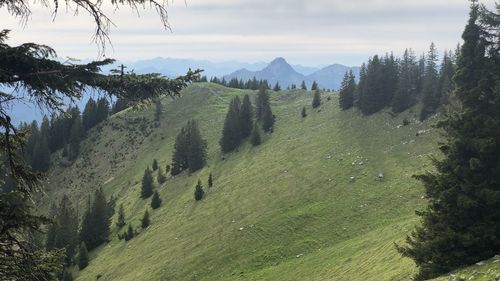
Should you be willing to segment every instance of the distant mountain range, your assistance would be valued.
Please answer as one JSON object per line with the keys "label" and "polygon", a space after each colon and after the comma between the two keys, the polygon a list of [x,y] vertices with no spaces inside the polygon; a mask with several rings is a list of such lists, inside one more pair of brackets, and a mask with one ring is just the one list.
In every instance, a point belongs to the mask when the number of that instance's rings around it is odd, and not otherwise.
{"label": "distant mountain range", "polygon": [[309,88],[315,80],[319,84],[320,88],[332,89],[336,90],[339,89],[344,75],[347,71],[352,70],[357,79],[358,78],[360,69],[359,67],[350,67],[339,64],[333,64],[323,68],[303,74],[294,69],[284,58],[276,58],[263,69],[256,71],[252,71],[245,68],[235,71],[228,75],[223,76],[228,81],[234,78],[241,79],[245,81],[254,77],[259,80],[266,80],[273,85],[277,82],[283,87],[287,87],[293,84],[297,85],[299,87],[304,80]]}
{"label": "distant mountain range", "polygon": [[[135,62],[125,61],[118,61],[112,65],[103,68],[104,73],[105,72],[122,64],[127,65],[127,70],[133,70],[137,73],[160,73],[169,77],[175,77],[186,73],[189,68],[194,69],[204,69],[203,75],[210,77],[221,77],[240,69],[246,69],[250,71],[257,71],[266,67],[269,63],[263,62],[248,63],[236,61],[213,62],[206,60],[182,59],[157,57],[152,59],[133,61]],[[299,65],[293,65],[293,68],[306,76],[319,70],[321,68]]]}

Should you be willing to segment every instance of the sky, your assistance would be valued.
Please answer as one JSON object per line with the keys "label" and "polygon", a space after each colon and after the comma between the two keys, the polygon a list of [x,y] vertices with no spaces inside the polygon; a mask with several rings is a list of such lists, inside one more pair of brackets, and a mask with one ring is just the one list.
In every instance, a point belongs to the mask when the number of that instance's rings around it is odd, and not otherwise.
{"label": "sky", "polygon": [[[105,9],[116,26],[111,28],[112,47],[108,46],[104,55],[123,61],[130,61],[160,57],[203,59],[214,61],[225,61],[234,60],[248,62],[269,61],[276,57],[284,57],[291,63],[312,66],[340,63],[348,65],[359,65],[373,54],[381,54],[392,51],[396,54],[402,53],[405,48],[412,48],[418,53],[426,52],[430,42],[434,42],[440,51],[455,48],[468,18],[469,2],[465,0],[248,0],[196,0],[170,1],[168,8],[171,31],[165,30],[154,10],[140,9],[140,15],[126,7],[115,11],[111,8]],[[61,9],[54,20],[49,10],[32,4],[33,14],[25,25],[19,23],[19,19],[9,16],[4,7],[0,9],[1,28],[12,29],[9,44],[16,45],[25,42],[34,42],[48,45],[54,48],[59,56],[86,59],[95,59],[99,57],[99,48],[92,40],[94,29],[92,18],[82,12],[76,17],[71,10]],[[485,5],[492,6],[495,0],[484,0]]]}

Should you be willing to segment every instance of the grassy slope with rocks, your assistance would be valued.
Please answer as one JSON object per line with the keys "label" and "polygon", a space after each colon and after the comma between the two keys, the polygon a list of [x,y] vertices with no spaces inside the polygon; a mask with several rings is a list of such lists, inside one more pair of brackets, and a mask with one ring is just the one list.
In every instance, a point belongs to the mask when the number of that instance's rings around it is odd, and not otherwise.
{"label": "grassy slope with rocks", "polygon": [[[184,173],[156,187],[164,202],[159,209],[151,211],[151,226],[129,242],[119,241],[114,223],[110,242],[92,252],[89,268],[75,274],[78,280],[129,280],[405,280],[417,270],[411,260],[402,258],[395,250],[394,242],[402,243],[418,220],[413,211],[425,207],[422,185],[412,178],[413,174],[432,169],[429,156],[438,154],[436,148],[437,134],[433,129],[417,137],[416,132],[429,129],[433,121],[417,123],[411,110],[393,118],[386,112],[363,118],[356,110],[340,111],[336,94],[328,102],[325,93],[320,111],[311,109],[312,93],[298,90],[271,93],[271,101],[277,120],[274,134],[264,137],[264,144],[253,148],[247,141],[235,152],[222,159],[218,143],[228,103],[233,96],[247,93],[256,96],[254,91],[231,89],[208,83],[193,84],[182,92],[182,98],[163,100],[164,112],[159,125],[154,122],[154,107],[138,110],[128,110],[115,115],[91,131],[82,148],[82,157],[70,167],[54,167],[51,172],[48,194],[53,200],[67,193],[82,206],[93,189],[102,186],[108,196],[114,195],[125,208],[127,221],[139,230],[141,217],[151,201],[140,199],[140,182],[144,170],[156,158],[164,168],[170,161],[175,136],[188,119],[197,118],[202,133],[209,143],[208,164],[204,169],[191,175]],[[194,187],[199,178],[204,182],[206,197],[197,203],[193,197]],[[208,190],[206,182],[210,171],[214,176],[214,187]],[[303,106],[308,108],[308,116],[303,119],[300,114]],[[404,116],[412,121],[409,126],[401,126]],[[379,173],[385,174],[383,180],[376,180]]]}

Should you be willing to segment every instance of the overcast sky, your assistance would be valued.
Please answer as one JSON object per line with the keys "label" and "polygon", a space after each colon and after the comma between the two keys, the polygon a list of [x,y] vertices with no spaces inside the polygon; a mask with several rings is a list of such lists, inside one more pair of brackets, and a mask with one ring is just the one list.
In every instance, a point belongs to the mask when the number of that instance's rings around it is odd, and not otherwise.
{"label": "overcast sky", "polygon": [[[398,54],[408,46],[420,53],[426,50],[431,41],[435,42],[439,50],[453,49],[459,41],[461,33],[468,17],[469,2],[465,0],[188,0],[179,0],[169,4],[169,20],[173,32],[164,30],[154,11],[143,10],[140,17],[129,9],[123,8],[116,12],[110,10],[110,16],[117,26],[111,30],[112,47],[105,52],[107,56],[126,61],[158,57],[190,58],[217,61],[235,60],[249,62],[268,61],[277,56],[285,57],[292,63],[314,66],[335,63],[358,65],[372,54],[393,51]],[[16,44],[28,41],[50,45],[62,56],[97,59],[98,48],[91,40],[94,28],[92,20],[82,13],[76,17],[62,9],[54,22],[49,11],[34,7],[34,13],[26,27],[19,25],[18,20],[8,15],[4,9],[0,12],[1,28],[12,29],[10,44]],[[483,0],[490,7],[495,0]]]}

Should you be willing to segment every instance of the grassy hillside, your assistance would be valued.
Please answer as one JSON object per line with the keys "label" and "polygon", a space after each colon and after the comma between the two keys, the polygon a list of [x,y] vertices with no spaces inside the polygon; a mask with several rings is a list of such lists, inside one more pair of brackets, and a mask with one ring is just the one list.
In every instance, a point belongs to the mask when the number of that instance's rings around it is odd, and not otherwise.
{"label": "grassy hillside", "polygon": [[[164,112],[158,127],[153,120],[154,108],[126,111],[114,116],[92,131],[83,145],[83,157],[70,167],[54,167],[51,172],[48,197],[56,199],[66,193],[82,204],[95,188],[102,186],[108,196],[117,196],[117,204],[124,204],[128,222],[139,228],[141,216],[151,201],[139,199],[141,177],[144,170],[156,158],[163,167],[170,162],[175,135],[188,119],[196,118],[209,145],[209,164],[202,170],[191,175],[185,173],[169,180],[157,188],[163,200],[163,207],[151,212],[152,225],[129,242],[119,241],[116,236],[117,231],[114,223],[111,242],[93,251],[89,267],[80,272],[75,271],[78,280],[135,280],[407,280],[416,270],[411,260],[401,258],[394,248],[394,242],[401,243],[417,221],[414,211],[425,206],[422,185],[412,178],[413,174],[431,169],[429,156],[436,154],[437,133],[430,129],[433,120],[423,123],[416,122],[411,111],[396,117],[383,113],[363,118],[357,111],[340,112],[336,95],[331,94],[331,101],[325,93],[320,110],[311,110],[312,92],[295,91],[271,92],[273,109],[277,119],[275,133],[265,137],[262,146],[253,147],[247,142],[235,153],[228,155],[222,160],[218,143],[228,103],[232,96],[255,92],[225,88],[217,85],[204,83],[189,86],[178,100],[163,100]],[[205,186],[210,171],[214,176],[214,187],[206,190],[206,197],[200,202],[194,202],[193,193],[196,182],[201,179]],[[303,106],[307,106],[308,116],[302,120],[300,113]],[[409,126],[401,126],[404,116],[412,122]],[[384,174],[383,180],[377,179],[379,172]]]}

